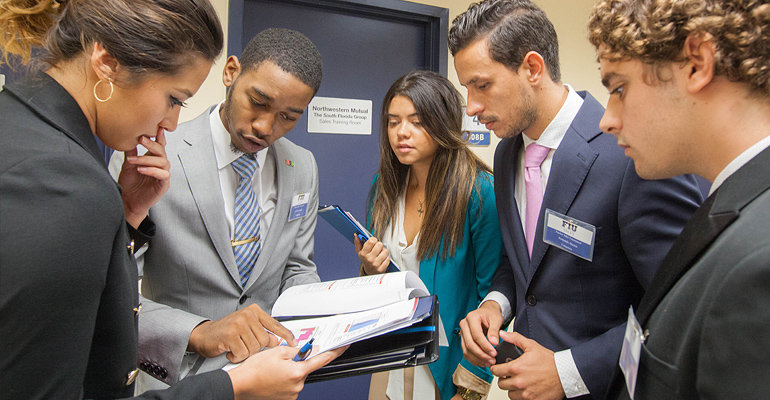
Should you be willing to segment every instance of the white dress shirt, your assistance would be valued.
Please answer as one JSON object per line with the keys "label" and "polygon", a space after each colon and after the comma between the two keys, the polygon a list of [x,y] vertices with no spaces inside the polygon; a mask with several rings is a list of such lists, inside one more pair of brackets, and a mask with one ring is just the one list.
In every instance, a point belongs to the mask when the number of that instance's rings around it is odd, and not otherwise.
{"label": "white dress shirt", "polygon": [[746,150],[732,161],[719,173],[710,187],[709,196],[730,176],[747,163],[757,155],[770,146],[770,136],[767,136]]}
{"label": "white dress shirt", "polygon": [[[519,151],[517,162],[514,195],[522,226],[526,226],[526,194],[524,172],[525,150],[528,145],[534,142],[540,145],[551,149],[540,167],[540,171],[542,186],[546,190],[555,151],[560,144],[573,120],[581,108],[584,101],[570,85],[565,85],[569,92],[567,98],[558,113],[536,141],[523,134],[523,144]],[[554,354],[557,369],[566,397],[570,398],[588,394],[589,392],[576,366],[570,348]],[[511,305],[506,297],[501,292],[490,292],[481,303],[491,300],[497,302],[501,307],[504,320],[510,319],[512,315]]]}
{"label": "white dress shirt", "polygon": [[[224,204],[224,210],[230,232],[230,238],[234,238],[234,220],[235,194],[239,181],[239,177],[230,164],[244,154],[231,146],[231,138],[220,117],[219,112],[222,102],[210,113],[210,121],[213,145],[216,157],[221,191]],[[267,148],[255,153],[258,164],[257,171],[253,176],[252,189],[257,197],[260,209],[260,230],[264,238],[269,229],[277,201],[277,186],[275,178],[275,162],[274,157]]]}
{"label": "white dress shirt", "polygon": [[[411,271],[419,276],[419,270],[420,264],[417,258],[417,247],[419,239],[419,231],[409,246],[408,246],[404,226],[405,204],[405,194],[402,193],[398,198],[398,213],[391,221],[386,230],[383,234],[382,242],[388,250],[390,258],[404,271]],[[436,384],[427,364],[414,367],[414,377],[412,399],[435,399]],[[390,400],[404,400],[405,394],[404,369],[389,370],[386,394]],[[407,183],[409,176],[407,174]]]}

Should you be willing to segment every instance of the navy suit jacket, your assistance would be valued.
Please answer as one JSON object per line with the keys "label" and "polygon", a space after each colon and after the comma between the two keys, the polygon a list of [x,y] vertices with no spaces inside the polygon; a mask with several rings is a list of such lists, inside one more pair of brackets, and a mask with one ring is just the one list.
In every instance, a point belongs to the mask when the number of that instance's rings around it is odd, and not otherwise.
{"label": "navy suit jacket", "polygon": [[[577,367],[593,398],[604,398],[615,366],[618,362],[629,305],[637,306],[645,290],[672,244],[703,199],[693,176],[682,176],[665,180],[645,181],[636,174],[633,161],[625,156],[613,136],[601,132],[598,124],[605,110],[588,92],[578,92],[585,100],[555,153],[539,216],[532,257],[530,261],[514,194],[517,159],[523,140],[520,135],[500,142],[496,150],[494,165],[496,198],[505,252],[490,289],[504,294],[510,302],[514,313],[514,330],[554,351],[570,349]],[[544,215],[547,208],[596,227],[595,246],[592,263],[542,241]]]}

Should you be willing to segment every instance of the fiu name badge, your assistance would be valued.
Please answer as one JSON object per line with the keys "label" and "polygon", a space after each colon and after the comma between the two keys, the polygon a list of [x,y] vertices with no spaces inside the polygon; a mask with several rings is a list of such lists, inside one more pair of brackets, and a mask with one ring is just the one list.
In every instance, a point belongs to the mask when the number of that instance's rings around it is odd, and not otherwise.
{"label": "fiu name badge", "polygon": [[302,193],[293,196],[288,220],[289,222],[301,217],[304,217],[307,213],[308,202],[310,197],[309,193]]}
{"label": "fiu name badge", "polygon": [[543,238],[544,242],[591,262],[593,255],[595,242],[596,228],[591,225],[556,212],[550,209],[546,209],[544,225],[544,231]]}

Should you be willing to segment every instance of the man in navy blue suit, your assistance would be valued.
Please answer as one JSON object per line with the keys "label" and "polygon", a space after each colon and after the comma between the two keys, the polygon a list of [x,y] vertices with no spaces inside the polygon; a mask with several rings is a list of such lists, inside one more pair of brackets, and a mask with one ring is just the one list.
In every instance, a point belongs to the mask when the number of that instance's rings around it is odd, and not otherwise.
{"label": "man in navy blue suit", "polygon": [[[637,306],[667,251],[703,198],[693,176],[681,176],[659,181],[644,181],[637,175],[633,161],[625,156],[612,135],[603,134],[598,125],[605,109],[587,92],[577,92],[561,82],[556,32],[544,12],[528,0],[490,0],[475,4],[454,20],[448,37],[460,83],[468,89],[467,111],[503,139],[497,146],[494,163],[495,195],[506,252],[483,304],[460,322],[464,356],[475,365],[490,366],[511,399],[604,398],[620,352],[630,305]],[[519,359],[493,366],[500,336],[525,351]],[[498,331],[514,317],[514,334]],[[473,394],[463,389],[460,397],[473,398]]]}

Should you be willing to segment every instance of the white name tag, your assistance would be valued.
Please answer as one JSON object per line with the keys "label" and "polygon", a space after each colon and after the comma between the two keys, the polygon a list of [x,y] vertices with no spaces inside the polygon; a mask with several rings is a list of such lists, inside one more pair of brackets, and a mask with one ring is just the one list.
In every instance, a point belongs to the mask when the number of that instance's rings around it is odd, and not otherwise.
{"label": "white name tag", "polygon": [[594,249],[596,230],[594,226],[561,214],[546,208],[543,238],[544,242],[589,261],[592,261]]}
{"label": "white name tag", "polygon": [[309,193],[301,193],[293,196],[289,215],[288,221],[292,221],[298,218],[303,217],[307,214],[308,201],[310,197]]}
{"label": "white name tag", "polygon": [[640,355],[642,343],[644,339],[642,328],[635,316],[632,305],[629,309],[629,316],[627,324],[621,353],[619,363],[621,369],[625,376],[626,385],[631,398],[633,399],[640,360]]}

